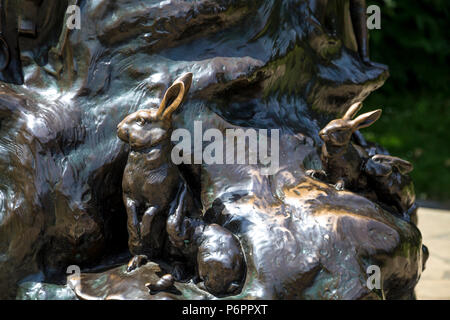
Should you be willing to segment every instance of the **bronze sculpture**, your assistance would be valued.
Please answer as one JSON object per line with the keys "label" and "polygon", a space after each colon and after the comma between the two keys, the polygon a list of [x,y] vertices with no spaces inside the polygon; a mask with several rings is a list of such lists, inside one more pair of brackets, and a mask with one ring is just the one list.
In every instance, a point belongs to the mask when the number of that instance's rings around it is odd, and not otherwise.
{"label": "bronze sculpture", "polygon": [[[363,114],[352,120],[362,107],[362,103],[356,103],[349,108],[342,118],[333,120],[329,123],[318,133],[323,142],[321,153],[321,159],[323,170],[307,170],[306,173],[311,176],[333,184],[338,191],[347,188],[356,192],[361,192],[371,199],[394,207],[394,211],[407,221],[417,222],[414,188],[411,180],[407,174],[414,169],[412,164],[405,160],[390,155],[376,154],[369,157],[369,153],[362,147],[350,141],[356,130],[372,125],[381,115],[381,109]],[[376,196],[370,195],[371,190]]]}
{"label": "bronze sculpture", "polygon": [[163,212],[168,210],[170,203],[174,197],[181,182],[178,171],[170,159],[171,149],[170,135],[172,126],[171,121],[172,114],[182,103],[189,91],[192,80],[192,73],[187,73],[175,81],[165,94],[158,110],[148,109],[138,111],[126,117],[118,126],[117,136],[125,142],[130,144],[131,150],[125,170],[123,181],[123,197],[128,217],[129,248],[132,255],[137,255],[129,267],[130,271],[139,266],[140,259],[138,255],[144,254],[151,258],[157,256],[163,247],[162,233],[165,225],[166,214]]}
{"label": "bronze sculpture", "polygon": [[[217,296],[221,296],[235,294],[240,290],[245,279],[246,265],[240,242],[229,230],[215,223],[210,223],[200,215],[192,214],[192,211],[201,212],[195,206],[192,200],[192,194],[185,182],[177,197],[176,207],[167,219],[166,229],[169,240],[172,245],[180,251],[183,256],[196,259],[187,263],[194,265],[195,271],[195,276],[199,282],[202,281],[202,287],[207,291]],[[181,280],[185,275],[176,269],[176,279]]]}
{"label": "bronze sculpture", "polygon": [[387,204],[394,207],[393,211],[402,216],[408,221],[411,221],[417,224],[417,219],[415,211],[417,207],[415,203],[415,196],[413,184],[411,179],[407,174],[413,170],[412,163],[394,156],[376,154],[369,159],[364,166],[364,170],[368,176],[370,186],[375,190],[378,199]]}
{"label": "bronze sculpture", "polygon": [[[326,178],[330,183],[334,184],[337,190],[343,190],[344,188],[353,189],[362,188],[357,184],[361,184],[361,168],[365,160],[368,156],[364,154],[364,150],[360,147],[355,145],[350,141],[355,131],[371,125],[380,117],[381,113],[380,109],[363,114],[353,119],[357,113],[362,107],[362,103],[356,103],[351,106],[341,119],[333,120],[324,127],[319,133],[319,137],[324,141],[321,152],[321,157],[322,165],[325,171]],[[316,172],[308,172],[313,175]]]}
{"label": "bronze sculpture", "polygon": [[[384,83],[388,76],[387,67],[367,62],[363,47],[368,39],[352,25],[361,25],[365,18],[350,7],[350,0],[324,1],[303,0],[243,1],[185,1],[153,3],[134,0],[116,1],[114,7],[103,1],[86,2],[81,8],[81,30],[67,30],[63,18],[69,1],[53,1],[36,19],[37,34],[1,30],[10,39],[20,39],[15,62],[23,64],[12,73],[18,80],[23,72],[24,86],[14,85],[10,69],[1,71],[3,83],[0,87],[0,290],[1,297],[29,297],[34,294],[19,281],[33,274],[43,275],[36,282],[55,283],[64,276],[68,265],[82,266],[81,283],[73,288],[77,297],[84,299],[212,299],[219,297],[246,299],[384,299],[411,298],[427,257],[419,230],[398,213],[397,206],[406,207],[410,200],[396,200],[397,189],[384,195],[384,178],[371,175],[371,164],[364,169],[370,194],[345,188],[341,190],[305,174],[306,169],[320,169],[320,129]],[[122,199],[122,181],[129,150],[116,136],[116,126],[129,114],[159,101],[176,76],[193,71],[196,80],[182,109],[172,115],[172,128],[191,128],[193,120],[202,120],[205,126],[224,132],[229,128],[247,128],[280,129],[280,170],[272,176],[262,176],[259,166],[245,165],[220,166],[202,164],[179,166],[173,198],[167,196],[171,209],[155,216],[151,225],[162,233],[153,235],[148,260],[143,256],[127,270],[128,253],[127,214]],[[383,276],[382,289],[373,292],[366,285],[367,267],[379,263]],[[208,252],[219,252],[219,241],[233,248],[231,257],[218,255],[218,261],[233,261],[208,270]],[[177,291],[165,290],[150,295],[145,284],[155,284],[166,274],[171,274]],[[212,272],[226,274],[215,283],[204,275]],[[371,156],[382,153],[377,146],[374,153],[361,143],[354,142]],[[10,20],[17,21],[16,10],[8,10]],[[407,180],[401,180],[397,190],[403,190]],[[398,177],[395,168],[387,180]],[[321,2],[324,8],[318,11],[313,8]]]}
{"label": "bronze sculpture", "polygon": [[[130,272],[147,263],[148,259],[159,257],[164,246],[166,229],[170,241],[174,247],[183,250],[186,245],[193,246],[188,255],[197,253],[197,266],[199,278],[205,280],[204,285],[211,292],[217,295],[234,292],[238,288],[243,277],[244,263],[239,243],[229,231],[215,224],[205,225],[200,221],[193,221],[184,215],[187,210],[193,210],[192,206],[187,209],[185,201],[187,190],[177,168],[170,159],[171,151],[170,135],[172,131],[171,116],[186,98],[192,83],[193,73],[186,73],[177,79],[166,92],[158,109],[144,109],[127,116],[118,126],[117,135],[123,141],[129,144],[131,148],[123,179],[123,198],[128,217],[129,249],[134,256],[128,264],[127,271]],[[174,281],[172,275],[168,274],[156,283],[149,285],[150,290],[156,292],[171,289]],[[179,189],[183,190],[175,206],[171,205]],[[179,281],[182,276],[177,273],[176,277]]]}

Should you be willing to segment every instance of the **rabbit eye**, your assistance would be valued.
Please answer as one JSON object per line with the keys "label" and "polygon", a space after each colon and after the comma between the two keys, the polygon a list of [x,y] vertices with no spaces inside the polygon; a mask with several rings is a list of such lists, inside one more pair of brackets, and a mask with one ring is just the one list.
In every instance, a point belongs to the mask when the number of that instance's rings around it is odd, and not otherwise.
{"label": "rabbit eye", "polygon": [[341,131],[336,131],[332,133],[332,136],[335,138],[339,138],[341,134]]}

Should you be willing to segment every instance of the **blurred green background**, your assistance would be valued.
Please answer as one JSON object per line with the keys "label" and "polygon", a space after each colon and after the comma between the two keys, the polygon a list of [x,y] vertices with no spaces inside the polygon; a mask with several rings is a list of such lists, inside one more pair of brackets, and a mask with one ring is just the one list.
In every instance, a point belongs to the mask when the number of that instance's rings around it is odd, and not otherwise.
{"label": "blurred green background", "polygon": [[381,144],[388,149],[391,154],[411,161],[415,168],[411,174],[415,183],[416,194],[419,200],[438,201],[447,206],[450,202],[450,109],[449,78],[450,48],[449,44],[450,16],[450,0],[422,0],[416,1],[394,0],[369,0],[366,5],[377,4],[381,10],[381,30],[370,30],[370,56],[372,61],[388,64],[390,71],[390,76],[383,87],[372,93],[365,101],[365,109],[380,107],[383,109],[383,115],[377,123],[363,131],[367,139]]}

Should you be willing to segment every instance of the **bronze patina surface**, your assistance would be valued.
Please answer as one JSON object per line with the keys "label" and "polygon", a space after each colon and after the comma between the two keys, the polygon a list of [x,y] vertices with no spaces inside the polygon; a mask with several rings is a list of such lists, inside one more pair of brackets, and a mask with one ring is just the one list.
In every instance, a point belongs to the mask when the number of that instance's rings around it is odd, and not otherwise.
{"label": "bronze patina surface", "polygon": [[[366,142],[358,130],[351,137],[353,146],[366,156],[358,173],[368,182],[364,188],[335,188],[334,181],[322,181],[306,175],[307,170],[323,171],[329,176],[334,170],[322,167],[322,140],[318,133],[332,120],[342,118],[352,105],[362,101],[388,79],[387,67],[369,61],[363,1],[275,0],[222,0],[176,1],[100,0],[94,1],[45,0],[39,1],[3,1],[0,37],[0,273],[0,298],[31,297],[38,287],[50,297],[91,299],[412,299],[427,256],[412,214],[414,199],[406,164],[388,156],[384,149]],[[260,165],[168,165],[164,178],[174,179],[162,185],[144,178],[148,162],[138,160],[137,151],[159,154],[154,168],[168,164],[171,146],[164,135],[180,127],[193,131],[193,121],[202,121],[203,129],[251,128],[280,130],[280,166],[275,175],[262,175]],[[192,84],[168,119],[157,126],[166,130],[158,146],[117,138],[117,125],[125,120],[153,117],[171,86],[187,73],[193,73]],[[366,284],[368,266],[379,265],[382,276],[381,290],[370,290]],[[69,29],[64,21],[67,6],[80,5],[80,29]],[[79,281],[66,283],[67,266],[78,265],[82,271]],[[144,124],[141,136],[157,137],[152,121]],[[137,168],[131,181],[122,182],[129,162]],[[138,196],[143,205],[135,212],[126,195]],[[134,254],[149,256],[133,259],[129,269],[127,263]],[[148,190],[131,188],[137,183]],[[155,212],[151,203],[161,206]]]}

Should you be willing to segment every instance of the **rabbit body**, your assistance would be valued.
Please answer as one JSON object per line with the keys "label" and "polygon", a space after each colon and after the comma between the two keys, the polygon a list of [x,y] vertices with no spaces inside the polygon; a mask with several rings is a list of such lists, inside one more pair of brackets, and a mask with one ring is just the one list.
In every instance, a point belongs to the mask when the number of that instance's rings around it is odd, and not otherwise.
{"label": "rabbit body", "polygon": [[375,155],[367,161],[363,169],[367,175],[369,184],[375,191],[378,201],[393,207],[395,211],[408,221],[412,221],[413,223],[417,223],[416,209],[414,187],[411,179],[408,174],[413,170],[412,164],[407,161],[394,156],[384,155]]}
{"label": "rabbit body", "polygon": [[353,134],[356,130],[369,126],[377,120],[381,114],[381,110],[377,110],[363,114],[354,119],[351,118],[361,109],[362,103],[356,103],[349,108],[343,118],[333,120],[329,123],[319,132],[319,136],[323,141],[321,156],[322,167],[325,172],[327,182],[334,184],[337,190],[350,189],[357,189],[361,183],[362,177],[362,167],[364,162],[364,158],[368,157],[365,151],[361,148],[355,145],[350,141]]}
{"label": "rabbit body", "polygon": [[177,168],[170,159],[172,145],[170,139],[172,131],[171,115],[181,104],[185,98],[192,82],[192,73],[187,73],[175,81],[166,92],[158,110],[154,109],[143,109],[129,115],[119,124],[117,133],[119,138],[130,145],[131,149],[123,176],[122,186],[123,190],[123,199],[127,212],[127,224],[129,236],[128,242],[130,251],[134,256],[127,269],[131,271],[137,267],[146,259],[139,259],[139,255],[146,255],[150,257],[157,256],[163,248],[166,236],[165,229],[168,209],[176,194],[181,182],[180,174]]}
{"label": "rabbit body", "polygon": [[217,296],[223,296],[235,293],[241,288],[245,278],[246,266],[243,252],[239,240],[227,229],[215,223],[206,223],[201,219],[197,219],[187,215],[188,211],[192,208],[191,195],[190,191],[186,183],[183,183],[176,197],[177,201],[176,209],[170,212],[167,221],[166,229],[170,241],[174,247],[179,249],[187,256],[195,259],[197,274],[199,280],[203,281],[204,289]]}
{"label": "rabbit body", "polygon": [[[181,181],[179,175],[178,169],[169,159],[165,159],[171,153],[170,143],[166,143],[149,149],[145,152],[137,151],[131,151],[129,155],[127,164],[125,168],[122,185],[123,191],[123,200],[126,205],[128,218],[129,246],[130,252],[134,255],[141,254],[145,254],[150,257],[156,255],[163,246],[164,242],[163,234],[164,226],[164,222],[169,204],[174,197]],[[157,217],[156,221],[152,221]]]}
{"label": "rabbit body", "polygon": [[352,189],[356,188],[360,185],[361,175],[361,169],[363,162],[362,154],[366,151],[356,149],[359,148],[350,142],[344,149],[338,150],[325,144],[323,144],[322,149],[321,158],[322,166],[327,175],[327,179],[330,183],[335,184],[336,188],[340,190],[344,188]]}

